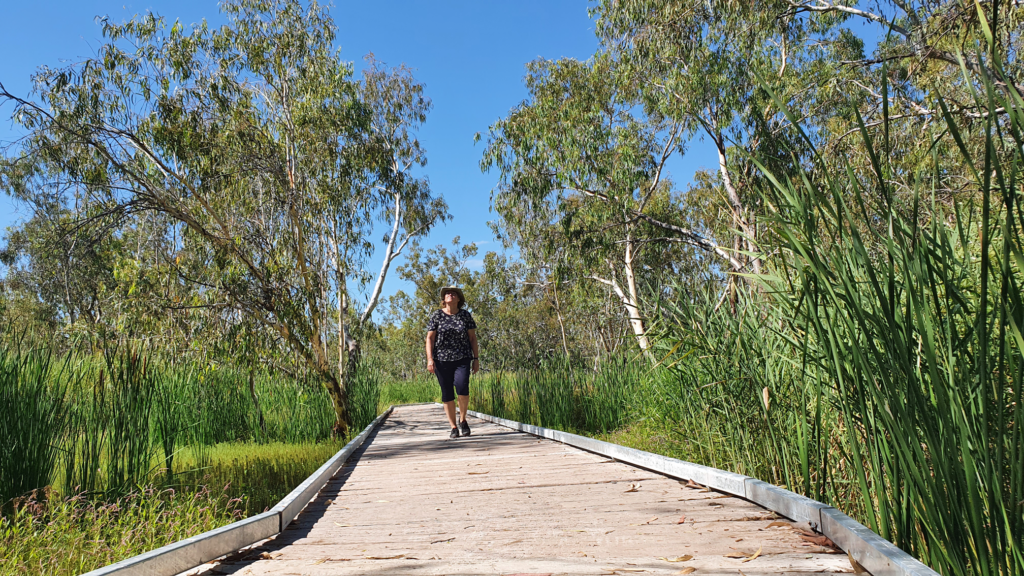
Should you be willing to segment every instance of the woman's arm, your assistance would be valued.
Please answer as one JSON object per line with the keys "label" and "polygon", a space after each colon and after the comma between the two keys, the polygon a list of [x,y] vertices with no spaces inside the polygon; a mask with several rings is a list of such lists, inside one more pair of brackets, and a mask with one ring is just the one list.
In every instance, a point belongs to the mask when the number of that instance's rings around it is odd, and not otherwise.
{"label": "woman's arm", "polygon": [[466,331],[472,348],[474,359],[472,365],[472,372],[476,374],[479,370],[479,350],[477,338],[475,333],[475,329],[470,329]]}
{"label": "woman's arm", "polygon": [[436,338],[436,331],[428,331],[427,333],[425,345],[426,349],[427,367],[428,372],[434,373],[434,366],[433,351]]}

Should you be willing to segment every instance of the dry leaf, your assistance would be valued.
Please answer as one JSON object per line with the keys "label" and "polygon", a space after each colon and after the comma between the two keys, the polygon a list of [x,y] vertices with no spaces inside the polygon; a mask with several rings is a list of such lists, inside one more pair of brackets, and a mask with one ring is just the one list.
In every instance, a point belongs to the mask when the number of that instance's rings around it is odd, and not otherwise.
{"label": "dry leaf", "polygon": [[770,405],[769,388],[765,386],[762,391],[762,397],[766,411],[770,410]]}
{"label": "dry leaf", "polygon": [[680,575],[684,575],[689,574],[697,570],[693,567],[687,567],[677,572],[676,574]]}
{"label": "dry leaf", "polygon": [[431,542],[431,544],[440,543],[445,543],[453,541],[455,538],[456,537],[452,537],[452,538],[435,541]]}
{"label": "dry leaf", "polygon": [[759,547],[759,549],[752,555],[742,560],[743,563],[748,562],[759,557],[762,551],[763,547]]}
{"label": "dry leaf", "polygon": [[675,523],[678,524],[682,524],[684,523],[686,518],[685,516],[681,516],[677,522]]}
{"label": "dry leaf", "polygon": [[318,560],[313,563],[315,565],[317,565],[325,563],[328,559],[329,558],[323,558]]}
{"label": "dry leaf", "polygon": [[677,557],[672,558],[662,557],[658,557],[659,560],[670,562],[682,562],[691,560],[694,557],[691,555],[685,555]]}
{"label": "dry leaf", "polygon": [[703,489],[705,487],[697,483],[691,479],[690,478],[685,486],[689,488]]}
{"label": "dry leaf", "polygon": [[651,523],[657,520],[659,518],[656,516],[653,517],[640,525],[646,525]]}
{"label": "dry leaf", "polygon": [[854,571],[858,576],[865,575],[869,574],[867,570],[851,555],[848,552],[848,558]]}
{"label": "dry leaf", "polygon": [[368,556],[364,559],[377,560],[382,560],[399,559],[404,557],[404,554],[399,554],[399,555],[383,557],[381,556]]}
{"label": "dry leaf", "polygon": [[625,491],[626,493],[633,492],[637,492],[638,490],[641,486],[640,484],[630,484],[630,488]]}
{"label": "dry leaf", "polygon": [[476,475],[485,474],[489,473],[489,471],[486,471],[482,472],[470,472],[467,474],[472,475]]}
{"label": "dry leaf", "polygon": [[800,538],[805,541],[821,546],[828,547],[834,547],[835,545],[827,536],[821,535],[810,536],[805,534],[799,534]]}
{"label": "dry leaf", "polygon": [[729,554],[724,555],[724,557],[729,558],[734,558],[738,559],[741,558],[745,558],[748,556],[745,554],[737,552],[734,552]]}
{"label": "dry leaf", "polygon": [[777,521],[773,521],[765,528],[779,527],[790,528],[794,528],[794,526],[787,522]]}

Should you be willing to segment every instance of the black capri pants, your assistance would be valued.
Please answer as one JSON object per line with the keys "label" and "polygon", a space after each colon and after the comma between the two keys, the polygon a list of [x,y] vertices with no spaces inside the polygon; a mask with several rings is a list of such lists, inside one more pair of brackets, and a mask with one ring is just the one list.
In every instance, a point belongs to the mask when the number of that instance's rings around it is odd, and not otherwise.
{"label": "black capri pants", "polygon": [[442,390],[442,402],[455,401],[456,393],[460,396],[468,396],[471,358],[464,358],[456,361],[435,361],[434,371]]}

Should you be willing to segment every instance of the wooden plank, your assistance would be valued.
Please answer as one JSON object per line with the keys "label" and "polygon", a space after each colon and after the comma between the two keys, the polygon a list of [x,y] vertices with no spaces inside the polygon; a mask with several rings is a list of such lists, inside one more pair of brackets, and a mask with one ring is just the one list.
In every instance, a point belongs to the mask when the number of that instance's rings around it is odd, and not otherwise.
{"label": "wooden plank", "polygon": [[[791,528],[769,527],[774,515],[750,501],[720,493],[687,488],[676,480],[571,447],[471,418],[472,436],[449,441],[447,423],[439,405],[398,406],[370,443],[357,452],[300,516],[279,537],[207,571],[211,574],[304,574],[309,576],[377,573],[400,574],[675,574],[685,567],[696,567],[695,576],[711,571],[752,576],[765,573],[817,574],[853,571],[847,557],[807,543]],[[749,562],[728,555],[755,556]],[[687,555],[691,560],[668,562]]]}

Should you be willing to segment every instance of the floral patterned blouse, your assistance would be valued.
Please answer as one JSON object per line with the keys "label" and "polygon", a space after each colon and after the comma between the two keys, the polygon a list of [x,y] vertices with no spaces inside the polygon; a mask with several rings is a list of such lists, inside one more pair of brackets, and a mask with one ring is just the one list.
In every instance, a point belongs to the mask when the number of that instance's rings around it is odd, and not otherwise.
{"label": "floral patterned blouse", "polygon": [[439,309],[430,316],[427,326],[427,330],[436,332],[437,336],[435,341],[433,354],[434,360],[447,361],[454,361],[474,357],[467,330],[476,329],[476,324],[470,313],[465,310],[459,310],[455,315],[450,315]]}

